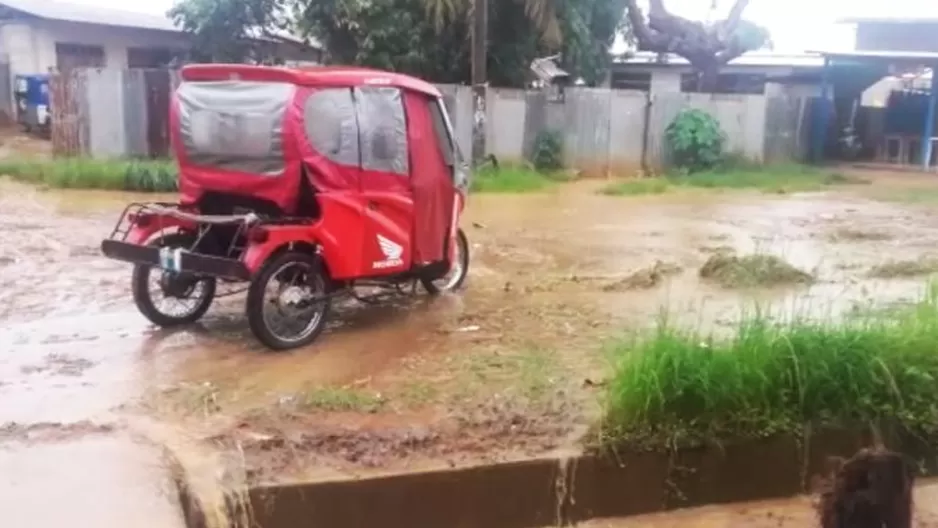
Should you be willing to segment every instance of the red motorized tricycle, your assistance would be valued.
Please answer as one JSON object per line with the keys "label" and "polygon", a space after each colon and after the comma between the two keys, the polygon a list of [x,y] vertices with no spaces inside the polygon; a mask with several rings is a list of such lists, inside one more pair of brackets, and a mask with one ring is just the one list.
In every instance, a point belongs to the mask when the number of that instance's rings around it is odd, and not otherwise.
{"label": "red motorized tricycle", "polygon": [[377,298],[358,294],[364,285],[393,291],[420,284],[432,294],[461,287],[468,271],[469,247],[458,222],[466,202],[469,174],[456,145],[453,129],[439,91],[430,84],[404,75],[354,68],[285,69],[239,65],[194,65],[185,67],[170,108],[171,139],[179,170],[179,203],[133,203],[126,208],[110,237],[101,243],[105,256],[133,263],[132,293],[139,310],[154,324],[168,326],[195,322],[210,308],[219,282],[247,282],[246,312],[251,330],[269,349],[282,350],[307,345],[321,333],[333,298],[347,293],[367,302]]}

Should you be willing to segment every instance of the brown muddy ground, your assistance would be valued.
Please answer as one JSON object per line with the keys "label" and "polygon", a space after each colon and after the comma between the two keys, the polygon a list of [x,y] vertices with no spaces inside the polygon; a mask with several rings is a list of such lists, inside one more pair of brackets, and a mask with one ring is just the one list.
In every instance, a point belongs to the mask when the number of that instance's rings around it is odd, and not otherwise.
{"label": "brown muddy ground", "polygon": [[[104,492],[81,495],[71,482],[91,467],[116,495],[128,489],[150,498],[150,487],[162,489],[166,473],[153,441],[135,425],[144,416],[182,429],[197,446],[238,447],[251,480],[279,480],[314,475],[329,476],[520,457],[573,447],[596,412],[604,368],[601,342],[626,330],[649,326],[664,308],[681,322],[719,329],[737,319],[743,301],[771,302],[782,309],[817,313],[863,311],[871,303],[906,302],[920,294],[928,265],[901,278],[871,279],[870,270],[891,260],[925,263],[938,255],[938,183],[907,176],[823,193],[781,196],[752,193],[695,193],[625,198],[599,196],[592,181],[533,196],[473,196],[466,225],[474,256],[466,292],[434,299],[419,297],[381,306],[340,305],[331,328],[314,347],[283,354],[266,353],[248,334],[240,296],[221,301],[197,327],[171,332],[152,329],[136,312],[128,296],[129,267],[99,257],[97,247],[126,201],[141,198],[117,193],[40,191],[6,181],[0,183],[0,365],[0,470],[17,493],[0,492],[0,505],[25,520],[52,496],[87,512],[88,526],[108,526]],[[696,272],[712,253],[728,250],[777,254],[816,277],[814,284],[744,293],[700,281]],[[156,526],[173,526],[179,516],[166,499],[144,501]],[[125,452],[141,458],[130,464],[104,454]]]}
{"label": "brown muddy ground", "polygon": [[[628,519],[596,520],[580,524],[583,528],[800,528],[818,526],[815,508],[814,499],[807,497],[721,506],[711,506],[666,513],[633,517]],[[938,528],[938,483],[931,481],[919,485],[915,492],[915,510],[913,525],[918,528]]]}

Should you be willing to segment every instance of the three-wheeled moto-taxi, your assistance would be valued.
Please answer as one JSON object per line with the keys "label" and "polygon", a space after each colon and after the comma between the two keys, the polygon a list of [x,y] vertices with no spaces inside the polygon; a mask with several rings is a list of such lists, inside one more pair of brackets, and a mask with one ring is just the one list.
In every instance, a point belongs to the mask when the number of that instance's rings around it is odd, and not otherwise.
{"label": "three-wheeled moto-taxi", "polygon": [[246,314],[252,332],[267,348],[282,350],[307,345],[322,332],[333,298],[349,294],[360,300],[374,301],[379,295],[360,296],[363,287],[395,293],[420,284],[432,294],[461,287],[468,271],[469,247],[458,222],[466,202],[469,174],[456,146],[451,123],[439,91],[430,84],[405,75],[354,68],[287,69],[239,65],[189,65],[182,70],[182,81],[173,97],[170,112],[171,140],[179,166],[179,203],[135,203],[128,205],[101,251],[108,257],[133,263],[132,293],[139,310],[153,323],[162,327],[196,322],[215,299],[217,283],[247,282]]}

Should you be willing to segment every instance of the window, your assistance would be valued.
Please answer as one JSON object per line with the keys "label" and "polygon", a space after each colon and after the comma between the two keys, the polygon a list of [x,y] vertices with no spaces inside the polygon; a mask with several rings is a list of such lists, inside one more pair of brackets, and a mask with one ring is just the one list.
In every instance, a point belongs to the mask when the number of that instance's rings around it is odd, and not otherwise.
{"label": "window", "polygon": [[142,48],[132,47],[127,49],[127,62],[129,68],[165,68],[175,60],[180,57],[183,53],[164,48]]}
{"label": "window", "polygon": [[456,162],[456,155],[453,141],[444,114],[444,108],[441,101],[435,101],[431,99],[428,101],[430,113],[438,145],[441,150],[445,163],[449,166],[454,166]]}
{"label": "window", "polygon": [[354,93],[359,127],[359,142],[362,168],[366,170],[385,172],[409,176],[409,161],[407,139],[407,125],[400,89],[389,87],[368,86],[356,88]]}
{"label": "window", "polygon": [[406,119],[400,90],[396,88],[370,86],[352,89],[333,88],[317,90],[307,100],[304,107],[304,126],[308,140],[313,149],[335,163],[360,167],[366,170],[385,172],[403,175],[409,175]]}
{"label": "window", "polygon": [[285,112],[293,93],[293,86],[289,84],[239,81],[191,82],[181,84],[177,92],[180,108],[180,127],[186,154],[194,164],[270,176],[279,176],[284,171],[282,129]]}
{"label": "window", "polygon": [[[719,74],[717,80],[716,85],[711,93],[720,94],[764,94],[766,81],[766,76],[763,74]],[[685,93],[698,93],[698,76],[694,73],[681,75],[681,91]]]}
{"label": "window", "polygon": [[613,89],[634,90],[646,92],[650,91],[651,83],[651,73],[647,72],[621,71],[614,71],[611,76],[611,85]]}
{"label": "window", "polygon": [[306,101],[304,108],[304,126],[308,140],[313,149],[335,163],[345,165],[358,166],[360,162],[359,127],[356,119],[355,106],[351,89],[333,88],[319,90],[313,93]]}
{"label": "window", "polygon": [[56,66],[58,70],[63,72],[78,68],[104,68],[106,64],[104,49],[100,46],[92,46],[79,44],[63,43],[55,43],[56,61]]}

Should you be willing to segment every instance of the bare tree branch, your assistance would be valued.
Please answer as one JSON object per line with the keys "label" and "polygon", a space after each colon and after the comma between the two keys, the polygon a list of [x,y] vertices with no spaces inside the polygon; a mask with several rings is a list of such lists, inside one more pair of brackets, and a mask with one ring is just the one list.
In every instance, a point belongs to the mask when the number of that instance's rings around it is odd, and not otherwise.
{"label": "bare tree branch", "polygon": [[727,18],[715,24],[710,25],[680,17],[669,12],[664,5],[664,0],[649,0],[649,13],[647,20],[636,0],[627,0],[628,18],[639,49],[659,53],[674,53],[685,58],[705,77],[715,76],[720,66],[750,50],[754,44],[751,38],[746,41],[737,37],[737,29],[743,14],[751,0],[736,0]]}

